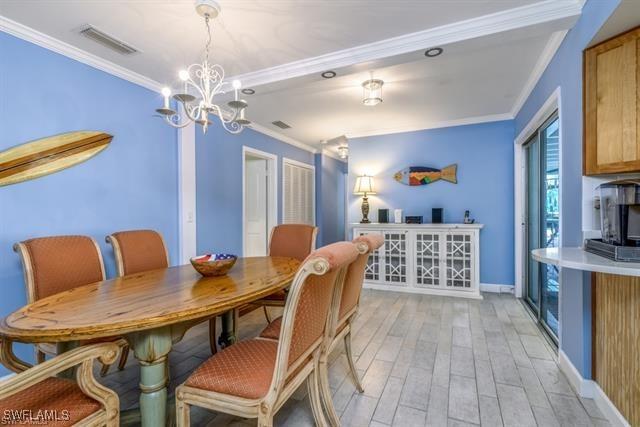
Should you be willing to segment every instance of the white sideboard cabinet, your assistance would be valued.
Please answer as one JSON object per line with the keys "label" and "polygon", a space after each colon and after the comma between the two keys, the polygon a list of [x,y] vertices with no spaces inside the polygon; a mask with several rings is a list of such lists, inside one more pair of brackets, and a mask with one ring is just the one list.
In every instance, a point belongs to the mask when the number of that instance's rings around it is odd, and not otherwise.
{"label": "white sideboard cabinet", "polygon": [[474,298],[481,298],[479,282],[479,235],[483,224],[352,224],[354,237],[374,233],[383,235],[385,244],[370,256],[365,275],[365,287],[378,289]]}

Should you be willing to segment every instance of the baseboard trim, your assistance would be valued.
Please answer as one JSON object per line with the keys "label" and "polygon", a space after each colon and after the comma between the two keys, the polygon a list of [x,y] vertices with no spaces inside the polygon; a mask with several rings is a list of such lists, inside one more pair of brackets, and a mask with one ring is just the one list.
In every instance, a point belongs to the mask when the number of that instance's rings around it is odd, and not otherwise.
{"label": "baseboard trim", "polygon": [[583,378],[577,369],[562,350],[558,351],[558,362],[560,369],[567,377],[571,385],[578,395],[585,398],[590,398],[594,400],[598,408],[613,426],[622,427],[630,427],[630,425],[623,415],[622,415],[595,381]]}
{"label": "baseboard trim", "polygon": [[432,295],[456,297],[481,300],[483,299],[482,295],[478,295],[472,292],[462,291],[454,291],[442,290],[427,288],[419,288],[411,287],[411,288],[373,283],[364,281],[363,287],[367,289],[406,293],[426,295]]}
{"label": "baseboard trim", "polygon": [[481,283],[480,288],[481,292],[501,293],[505,293],[514,294],[514,286],[510,285],[500,284],[485,283]]}

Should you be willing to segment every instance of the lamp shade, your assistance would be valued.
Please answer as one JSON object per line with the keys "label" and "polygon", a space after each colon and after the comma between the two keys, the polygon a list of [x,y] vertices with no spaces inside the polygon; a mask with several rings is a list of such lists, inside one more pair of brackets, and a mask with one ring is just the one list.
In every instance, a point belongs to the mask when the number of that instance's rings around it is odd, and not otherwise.
{"label": "lamp shade", "polygon": [[354,189],[354,194],[375,194],[373,177],[365,175],[363,175],[356,178],[356,181]]}

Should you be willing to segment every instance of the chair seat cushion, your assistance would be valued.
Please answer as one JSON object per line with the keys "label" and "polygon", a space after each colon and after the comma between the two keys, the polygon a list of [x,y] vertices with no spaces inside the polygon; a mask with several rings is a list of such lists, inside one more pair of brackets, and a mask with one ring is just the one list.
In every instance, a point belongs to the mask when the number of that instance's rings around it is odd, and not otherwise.
{"label": "chair seat cushion", "polygon": [[[268,339],[277,340],[279,339],[282,321],[282,315],[272,321],[269,325],[267,325],[260,334],[260,337]],[[337,328],[336,333],[340,333],[346,325],[346,321],[344,321],[339,324]]]}
{"label": "chair seat cushion", "polygon": [[[74,425],[102,408],[100,403],[85,395],[74,381],[53,377],[41,382],[0,401],[0,413],[4,418],[8,414],[16,414],[22,417],[38,417],[38,411],[52,411],[47,414],[58,415],[54,420],[49,420],[45,425],[58,427]],[[31,424],[27,419],[15,419],[10,415],[13,419],[9,420],[9,424]]]}
{"label": "chair seat cushion", "polygon": [[280,316],[267,325],[260,334],[260,337],[269,339],[278,340],[280,333],[282,320],[282,316]]}
{"label": "chair seat cushion", "polygon": [[257,399],[265,396],[271,383],[275,366],[278,342],[269,340],[253,339],[240,342],[228,347],[211,357],[193,372],[185,383],[186,386],[249,399]]}

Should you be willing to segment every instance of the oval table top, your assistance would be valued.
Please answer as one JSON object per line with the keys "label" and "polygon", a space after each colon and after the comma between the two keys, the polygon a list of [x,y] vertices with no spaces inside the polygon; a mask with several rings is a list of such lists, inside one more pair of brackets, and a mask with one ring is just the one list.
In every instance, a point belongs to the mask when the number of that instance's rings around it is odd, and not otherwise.
{"label": "oval table top", "polygon": [[297,259],[281,257],[251,257],[238,259],[235,265],[226,276],[202,277],[190,264],[120,277],[79,287],[41,299],[14,312],[0,322],[0,335],[21,342],[56,342],[81,340],[119,335],[217,315],[248,302],[254,301],[286,287],[290,284],[300,264]]}

